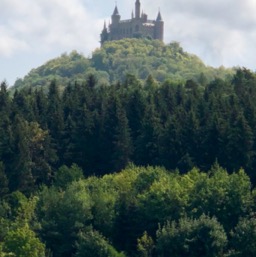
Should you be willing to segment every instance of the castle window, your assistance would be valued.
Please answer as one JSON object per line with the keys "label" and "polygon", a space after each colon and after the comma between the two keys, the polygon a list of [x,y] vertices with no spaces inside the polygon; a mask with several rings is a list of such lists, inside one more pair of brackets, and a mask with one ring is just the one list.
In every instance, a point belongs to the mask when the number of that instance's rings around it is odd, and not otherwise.
{"label": "castle window", "polygon": [[135,31],[138,32],[139,30],[139,25],[136,25],[135,27]]}

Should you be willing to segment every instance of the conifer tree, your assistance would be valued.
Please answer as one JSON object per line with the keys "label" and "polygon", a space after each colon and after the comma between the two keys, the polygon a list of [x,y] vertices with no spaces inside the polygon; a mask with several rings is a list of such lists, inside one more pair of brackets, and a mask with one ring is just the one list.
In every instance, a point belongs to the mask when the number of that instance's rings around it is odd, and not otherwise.
{"label": "conifer tree", "polygon": [[137,141],[135,143],[135,162],[141,165],[155,165],[159,164],[159,143],[160,135],[162,131],[161,121],[158,113],[157,112],[155,104],[153,95],[154,91],[150,91],[149,99],[145,111],[145,115],[142,121],[142,124]]}
{"label": "conifer tree", "polygon": [[50,136],[52,137],[52,141],[53,147],[56,151],[58,156],[62,155],[61,154],[61,142],[63,134],[64,125],[63,114],[62,104],[58,87],[55,81],[52,81],[51,86],[50,84],[48,95],[47,116],[47,127],[49,130]]}
{"label": "conifer tree", "polygon": [[130,134],[130,130],[126,113],[120,102],[117,99],[116,104],[116,121],[117,119],[116,125],[114,129],[114,138],[113,144],[114,150],[113,154],[114,170],[119,171],[125,167],[131,159],[130,160],[133,148],[132,150],[132,143]]}
{"label": "conifer tree", "polygon": [[8,186],[9,182],[5,172],[5,170],[3,162],[0,162],[0,197],[2,197],[6,195],[9,191],[9,187]]}

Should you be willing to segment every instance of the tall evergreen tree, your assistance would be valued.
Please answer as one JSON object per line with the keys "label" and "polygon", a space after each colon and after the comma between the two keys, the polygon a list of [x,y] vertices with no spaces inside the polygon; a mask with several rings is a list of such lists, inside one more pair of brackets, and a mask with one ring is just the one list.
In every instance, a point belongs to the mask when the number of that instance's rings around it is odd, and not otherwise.
{"label": "tall evergreen tree", "polygon": [[142,124],[137,141],[135,143],[135,162],[141,165],[159,165],[159,142],[160,136],[162,129],[161,121],[156,109],[153,95],[154,91],[150,91],[149,99],[145,111],[145,115],[142,121]]}
{"label": "tall evergreen tree", "polygon": [[114,170],[119,171],[125,167],[131,159],[131,157],[133,149],[132,142],[130,134],[130,130],[126,113],[120,102],[117,99],[116,104],[116,121],[117,119],[116,125],[114,129],[114,140],[113,142],[114,146],[113,159],[114,165],[113,163]]}
{"label": "tall evergreen tree", "polygon": [[51,136],[53,140],[52,139],[53,146],[56,151],[58,156],[62,155],[61,154],[61,142],[63,134],[64,124],[63,115],[63,111],[61,99],[58,87],[55,81],[52,81],[51,86],[50,84],[48,95],[47,116],[47,127],[49,130],[50,136]]}

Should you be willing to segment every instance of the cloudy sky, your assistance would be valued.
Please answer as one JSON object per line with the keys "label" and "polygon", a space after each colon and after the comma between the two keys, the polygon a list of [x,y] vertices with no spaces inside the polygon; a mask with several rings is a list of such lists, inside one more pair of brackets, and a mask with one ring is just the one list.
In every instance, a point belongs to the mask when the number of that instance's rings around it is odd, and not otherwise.
{"label": "cloudy sky", "polygon": [[[108,23],[115,6],[115,0],[4,0],[0,0],[0,81],[6,79],[11,86],[17,78],[22,78],[33,68],[40,66],[50,59],[60,56],[62,53],[76,50],[89,57],[93,50],[99,46],[99,36],[105,19]],[[196,54],[208,65],[217,67],[222,65],[227,66],[244,66],[256,71],[256,0],[154,0],[141,0],[142,9],[151,19],[155,19],[160,8],[165,24],[165,43],[178,40],[185,51]],[[122,19],[128,19],[134,6],[135,0],[118,0],[117,5]]]}

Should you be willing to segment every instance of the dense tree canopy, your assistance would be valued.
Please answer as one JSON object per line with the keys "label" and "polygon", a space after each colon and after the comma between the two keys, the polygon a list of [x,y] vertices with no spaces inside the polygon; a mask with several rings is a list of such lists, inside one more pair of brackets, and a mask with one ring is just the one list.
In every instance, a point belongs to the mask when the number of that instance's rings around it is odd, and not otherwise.
{"label": "dense tree canopy", "polygon": [[[255,74],[245,69],[239,69],[231,80],[225,80],[215,79],[204,87],[189,79],[185,84],[179,84],[169,81],[158,83],[151,76],[143,83],[134,76],[128,75],[123,83],[119,82],[110,86],[96,86],[95,79],[91,74],[85,82],[70,84],[61,92],[56,82],[52,81],[48,92],[43,92],[40,88],[19,90],[11,97],[2,82],[0,99],[3,103],[1,107],[2,118],[0,122],[0,132],[1,136],[0,149],[1,173],[3,188],[3,192],[19,190],[27,194],[41,184],[49,185],[56,176],[56,170],[63,165],[70,167],[74,162],[84,171],[84,175],[94,174],[99,175],[118,171],[125,167],[131,162],[137,165],[160,165],[170,170],[179,169],[182,174],[195,167],[208,171],[216,161],[230,173],[244,168],[254,184],[256,178],[255,173],[255,158],[256,92],[255,88],[256,78]],[[71,175],[66,174],[66,178],[58,171],[63,181],[58,183],[66,183],[73,180]]]}
{"label": "dense tree canopy", "polygon": [[[1,224],[0,243],[3,254],[14,254],[14,256],[30,256],[41,257],[50,255],[56,257],[65,256],[69,257],[96,256],[118,257],[131,256],[178,256],[206,256],[210,257],[225,256],[255,256],[255,193],[248,177],[242,170],[229,175],[227,171],[216,165],[209,172],[204,172],[194,169],[183,175],[177,172],[171,172],[159,167],[138,167],[130,164],[126,169],[118,173],[110,174],[99,177],[92,176],[71,182],[64,188],[54,185],[48,187],[44,186],[32,197],[27,197],[21,193],[16,192],[8,195],[0,201],[0,220]],[[70,171],[76,168],[71,166]],[[220,184],[216,183],[217,178]]]}
{"label": "dense tree canopy", "polygon": [[[51,80],[48,90],[31,82],[31,87],[24,87],[10,94],[4,81],[0,89],[0,256],[70,257],[75,256],[137,257],[192,256],[224,257],[255,256],[256,172],[256,74],[246,69],[238,69],[232,77],[207,80],[191,79],[180,81],[174,78],[161,82],[152,74],[145,81],[131,74],[110,85],[96,83],[98,78],[90,73],[83,81],[77,75],[77,80],[62,88],[56,80]],[[161,57],[164,47],[166,57],[177,51],[184,64],[195,58],[183,52],[179,45],[174,43],[168,46],[155,46],[150,50]],[[100,60],[109,66],[108,59],[102,52],[115,54],[119,46],[111,46],[111,42],[93,56],[95,62]],[[148,49],[141,49],[138,43],[138,55],[148,54]],[[74,60],[79,60],[86,65],[77,53],[72,53]],[[129,54],[135,54],[127,46],[127,65],[129,65]],[[121,68],[121,60],[119,64],[111,64]]]}

